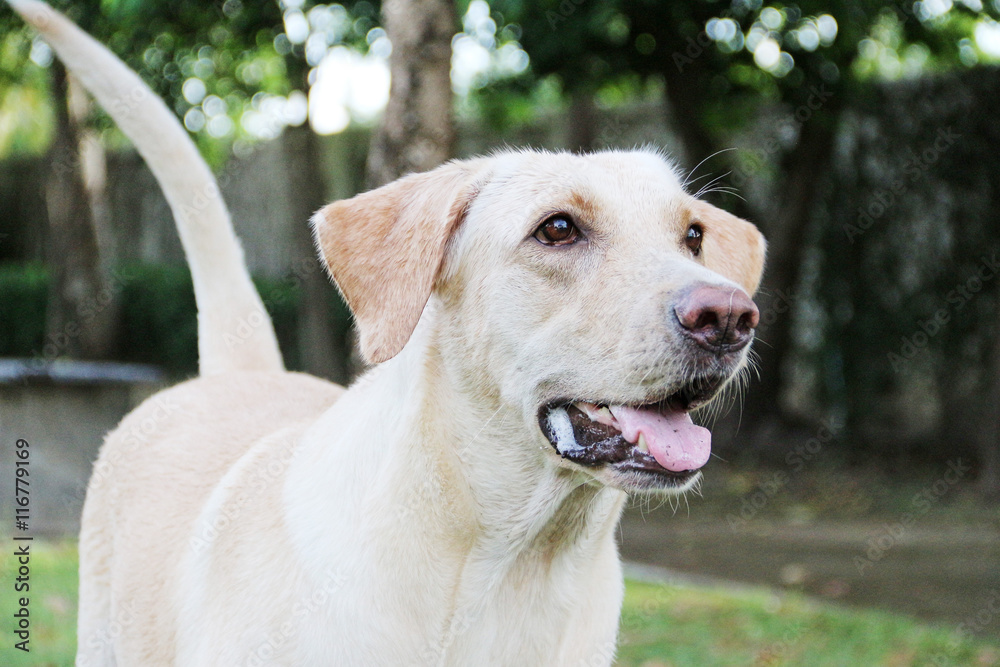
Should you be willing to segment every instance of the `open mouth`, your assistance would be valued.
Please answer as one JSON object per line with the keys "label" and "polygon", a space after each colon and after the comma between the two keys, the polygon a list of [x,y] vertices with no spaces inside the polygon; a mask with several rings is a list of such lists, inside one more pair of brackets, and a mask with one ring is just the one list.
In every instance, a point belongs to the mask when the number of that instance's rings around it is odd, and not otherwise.
{"label": "open mouth", "polygon": [[709,400],[723,384],[725,377],[712,377],[695,379],[664,399],[644,404],[623,405],[586,401],[557,401],[543,406],[539,412],[539,423],[542,431],[555,449],[563,458],[587,467],[612,466],[617,472],[660,476],[680,483],[695,476],[698,470],[706,464],[711,454],[711,434],[709,430],[694,424],[689,413]]}

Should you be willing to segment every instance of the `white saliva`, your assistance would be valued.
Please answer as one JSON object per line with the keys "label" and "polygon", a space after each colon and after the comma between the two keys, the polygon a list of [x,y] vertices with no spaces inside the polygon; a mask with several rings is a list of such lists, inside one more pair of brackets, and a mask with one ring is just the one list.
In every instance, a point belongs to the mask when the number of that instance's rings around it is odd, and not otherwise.
{"label": "white saliva", "polygon": [[577,443],[570,418],[564,407],[558,407],[550,410],[547,418],[549,426],[556,440],[556,448],[559,453],[564,456],[580,452],[584,449]]}

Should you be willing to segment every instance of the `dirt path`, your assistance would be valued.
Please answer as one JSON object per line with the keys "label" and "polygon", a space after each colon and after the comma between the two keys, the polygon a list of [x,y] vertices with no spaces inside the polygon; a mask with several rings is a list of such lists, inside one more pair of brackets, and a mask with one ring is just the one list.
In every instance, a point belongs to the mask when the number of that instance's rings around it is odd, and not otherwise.
{"label": "dirt path", "polygon": [[872,522],[790,524],[756,521],[734,530],[725,521],[696,521],[662,510],[643,515],[637,510],[629,510],[622,525],[622,554],[625,559],[664,567],[678,571],[796,590],[848,604],[904,612],[945,625],[965,623],[979,635],[1000,637],[1000,529],[993,527],[920,527]]}

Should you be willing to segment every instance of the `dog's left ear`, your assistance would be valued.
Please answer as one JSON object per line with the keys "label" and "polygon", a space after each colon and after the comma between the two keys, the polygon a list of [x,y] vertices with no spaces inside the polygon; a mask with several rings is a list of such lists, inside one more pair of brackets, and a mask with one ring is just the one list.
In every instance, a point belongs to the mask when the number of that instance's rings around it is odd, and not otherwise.
{"label": "dog's left ear", "polygon": [[713,271],[726,277],[742,286],[750,297],[754,295],[762,279],[766,250],[766,241],[756,226],[751,223],[703,201],[695,200],[690,207],[690,221],[702,224],[705,229],[705,237],[703,249],[705,265]]}
{"label": "dog's left ear", "polygon": [[333,202],[316,213],[312,220],[315,239],[331,275],[341,291],[357,322],[362,355],[371,363],[386,361],[399,353],[410,337],[431,294],[443,262],[448,239],[459,224],[478,191],[486,159],[450,162],[429,172],[410,175],[384,186],[349,199]]}

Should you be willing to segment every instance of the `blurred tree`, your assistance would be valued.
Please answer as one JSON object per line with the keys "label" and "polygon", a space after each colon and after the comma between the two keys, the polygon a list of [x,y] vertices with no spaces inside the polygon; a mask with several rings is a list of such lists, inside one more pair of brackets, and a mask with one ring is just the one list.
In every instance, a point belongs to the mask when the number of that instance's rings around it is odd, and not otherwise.
{"label": "blurred tree", "polygon": [[[0,32],[3,36],[0,60],[0,86],[4,116],[12,120],[34,116],[34,121],[5,122],[0,145],[2,152],[21,150],[32,152],[47,148],[52,169],[45,187],[44,196],[49,222],[47,256],[60,262],[51,282],[44,355],[49,358],[64,355],[93,359],[106,357],[111,351],[116,309],[108,272],[101,261],[98,234],[103,212],[103,153],[86,125],[90,112],[86,98],[58,62],[51,67],[51,76],[45,77],[31,61],[48,63],[48,51],[14,14],[7,12],[0,19]],[[18,113],[22,105],[32,110],[33,114]]]}
{"label": "blurred tree", "polygon": [[368,158],[367,179],[371,187],[382,185],[411,172],[427,171],[452,157],[455,137],[452,109],[451,62],[451,42],[457,30],[457,18],[453,0],[387,0],[381,4],[384,26],[392,45],[390,60],[391,84],[389,101],[380,125],[374,134]]}
{"label": "blurred tree", "polygon": [[31,61],[39,55],[33,45],[33,32],[12,12],[3,10],[0,14],[0,116],[5,120],[0,125],[0,156],[5,157],[14,154],[38,154],[45,151],[52,139],[52,119],[47,97],[49,90],[49,78],[46,71]]}
{"label": "blurred tree", "polygon": [[[987,367],[988,383],[984,404],[980,407],[982,418],[978,446],[981,458],[980,487],[984,494],[995,499],[1000,499],[1000,419],[996,413],[997,406],[1000,406],[1000,308],[995,308],[996,312],[994,326],[993,343],[991,347],[990,362]],[[1000,298],[996,301],[1000,305]]]}
{"label": "blurred tree", "polygon": [[[210,4],[188,0],[163,4],[146,0],[64,0],[53,4],[124,59],[176,110],[210,162],[220,166],[233,151],[244,153],[253,142],[273,138],[289,125],[299,164],[305,163],[289,181],[300,209],[294,221],[299,252],[310,259],[315,255],[307,220],[325,201],[324,181],[319,170],[315,134],[304,126],[310,72],[333,45],[346,43],[356,47],[363,44],[376,12],[368,3],[360,2],[357,20],[341,5],[317,5],[304,13],[301,1],[250,3],[232,0]],[[99,151],[90,150],[95,160],[81,160],[81,147],[101,148],[100,142],[77,139],[95,127],[114,134],[106,117],[72,113],[62,89],[62,67],[57,61],[51,65],[53,85],[61,87],[50,96],[58,123],[52,148],[54,172],[50,203],[54,258],[74,260],[50,262],[55,274],[49,329],[62,341],[68,341],[64,351],[72,356],[103,357],[110,349],[116,291],[108,278],[110,268],[100,259],[98,239],[101,185],[103,177]],[[339,351],[329,338],[333,291],[322,272],[314,271],[296,277],[307,296],[302,302],[299,349],[304,367],[319,375],[344,380]],[[65,337],[67,322],[81,323],[81,305],[111,298],[111,305],[85,309],[87,322],[78,335]],[[84,179],[80,167],[91,164],[90,178]]]}
{"label": "blurred tree", "polygon": [[[111,267],[102,257],[102,232],[106,227],[103,187],[106,169],[102,144],[95,131],[103,122],[96,119],[87,96],[69,77],[61,63],[44,53],[36,59],[50,62],[51,102],[56,127],[50,150],[52,170],[46,194],[50,230],[47,244],[53,276],[47,326],[47,340],[56,354],[82,358],[107,358],[113,351],[119,286],[111,278]],[[136,69],[148,75],[159,55],[149,43],[175,43],[174,35],[206,33],[217,29],[223,14],[196,9],[192,3],[162,4],[132,0],[112,1],[82,0],[70,3],[53,3],[89,32],[113,48]],[[161,93],[168,82],[178,79],[177,73],[164,68],[152,83]],[[250,46],[246,41],[229,45],[233,50]],[[194,25],[197,29],[185,34],[185,28]],[[125,34],[137,41],[126,43]],[[224,38],[216,31],[216,42]],[[249,31],[249,42],[253,41],[254,33]]]}
{"label": "blurred tree", "polygon": [[[287,0],[250,3],[234,0],[216,3],[207,12],[201,2],[156,3],[149,0],[104,0],[121,23],[109,37],[156,86],[157,92],[172,102],[187,126],[199,138],[203,151],[218,164],[233,150],[243,153],[252,142],[270,139],[284,131],[292,168],[287,181],[297,207],[290,224],[294,224],[297,252],[306,263],[316,260],[308,219],[327,200],[317,135],[307,125],[307,101],[316,69],[331,48],[342,44],[361,51],[367,48],[372,30],[377,24],[378,11],[368,2],[353,2],[348,9],[339,4],[317,4],[306,8],[303,0]],[[339,381],[347,380],[343,347],[333,323],[335,292],[323,271],[302,270],[294,276],[304,294],[299,307],[298,347],[301,366],[311,373]]]}
{"label": "blurred tree", "polygon": [[823,373],[823,402],[842,407],[851,435],[851,459],[860,461],[875,455],[908,463],[979,459],[981,488],[996,493],[997,399],[1000,374],[996,345],[1000,307],[1000,264],[1000,200],[997,195],[1000,156],[994,147],[1000,139],[1000,130],[989,110],[1000,104],[1000,67],[979,67],[883,85],[851,109],[853,122],[840,134],[837,165],[818,205],[817,246],[822,249],[813,289],[823,313],[818,324],[826,336],[812,345]]}
{"label": "blurred tree", "polygon": [[[829,171],[835,134],[844,110],[866,94],[883,61],[931,70],[962,64],[974,22],[986,14],[996,16],[997,4],[986,9],[974,2],[946,6],[944,14],[932,3],[889,3],[872,0],[804,1],[766,5],[760,0],[666,2],[659,0],[620,0],[599,3],[580,0],[494,0],[493,5],[507,21],[518,25],[536,77],[557,76],[567,94],[574,98],[635,74],[664,82],[665,101],[673,127],[683,143],[687,168],[703,161],[727,164],[733,186],[744,187],[748,200],[733,201],[728,208],[757,222],[769,239],[769,263],[758,303],[772,325],[761,328],[758,348],[760,381],[746,396],[742,431],[752,439],[774,431],[759,420],[779,417],[782,424],[794,424],[802,418],[784,402],[788,362],[794,349],[792,317],[807,248],[806,235],[824,174]],[[760,128],[769,137],[759,149],[723,153],[739,132]]]}
{"label": "blurred tree", "polygon": [[[945,266],[970,270],[974,250],[993,243],[987,224],[990,162],[982,147],[951,153],[934,168],[956,184],[973,179],[962,221],[952,221],[941,238],[932,235],[907,245],[917,226],[910,220],[881,224],[860,245],[846,240],[842,230],[816,227],[858,217],[850,206],[874,195],[872,183],[829,182],[835,136],[843,143],[845,121],[886,105],[878,93],[885,78],[945,71],[974,63],[979,56],[973,35],[1000,4],[837,0],[765,5],[761,0],[669,2],[650,0],[494,0],[472,27],[452,43],[456,53],[463,44],[486,48],[494,55],[518,40],[532,56],[528,75],[499,83],[477,74],[472,81],[477,108],[489,122],[530,117],[535,100],[559,98],[570,107],[569,145],[591,149],[600,130],[595,99],[610,99],[609,91],[665,90],[664,107],[683,145],[683,162],[689,169],[708,157],[705,170],[730,173],[728,183],[741,189],[748,200],[727,200],[727,207],[759,223],[770,240],[769,267],[759,303],[769,325],[760,330],[761,382],[747,396],[743,433],[765,444],[774,432],[758,419],[777,414],[783,427],[814,416],[792,401],[788,369],[805,354],[792,326],[811,249],[823,251],[818,289],[829,341],[811,362],[823,375],[823,409],[834,407],[849,414],[852,432],[866,435],[865,448],[895,424],[870,404],[903,386],[932,378],[943,411],[941,437],[962,433],[963,442],[976,442],[983,462],[983,485],[998,488],[1000,445],[994,411],[1000,389],[1000,354],[970,328],[997,321],[988,298],[975,301],[975,314],[935,338],[916,382],[886,366],[885,357],[926,310],[914,283],[934,294],[946,293],[955,277]],[[335,44],[364,49],[378,31],[379,2],[304,7],[302,0],[245,4],[241,1],[156,3],[149,0],[65,0],[54,3],[130,62],[175,109],[215,165],[257,141],[288,131],[288,151],[308,158],[286,176],[304,221],[323,201],[315,134],[304,125],[304,105],[318,61]],[[450,4],[435,0],[385,2],[385,20],[393,39],[393,100],[372,149],[369,177],[374,185],[411,170],[429,168],[449,155],[452,140],[445,42],[455,21]],[[325,278],[317,271],[301,277],[304,291],[300,347],[312,372],[342,378],[326,338]],[[7,49],[0,51],[0,76],[9,85],[32,44],[0,13]],[[24,103],[39,87],[4,85],[2,105]],[[944,115],[932,110],[929,115],[898,112],[884,116],[902,128]],[[922,126],[908,134],[892,134],[877,149],[886,152],[928,129]],[[981,137],[996,131],[983,118],[963,130]],[[923,90],[921,101],[950,98],[950,88]],[[303,257],[313,255],[305,225],[298,236]],[[429,33],[440,49],[414,46]],[[99,115],[84,126],[108,129]],[[946,118],[970,117],[961,108]],[[930,210],[936,203],[929,193],[923,204]],[[718,153],[736,142],[740,150]],[[921,266],[936,267],[928,279]]]}
{"label": "blurred tree", "polygon": [[107,226],[104,201],[104,175],[106,168],[102,147],[86,125],[90,107],[84,92],[58,61],[52,64],[52,88],[56,120],[55,136],[49,152],[52,168],[45,192],[49,224],[48,242],[46,246],[52,277],[46,323],[46,346],[42,351],[48,359],[63,355],[86,359],[105,359],[112,355],[118,308],[117,291],[112,284],[110,267],[103,261],[100,240],[101,228]]}

